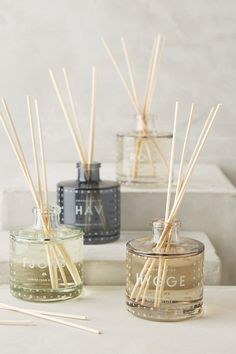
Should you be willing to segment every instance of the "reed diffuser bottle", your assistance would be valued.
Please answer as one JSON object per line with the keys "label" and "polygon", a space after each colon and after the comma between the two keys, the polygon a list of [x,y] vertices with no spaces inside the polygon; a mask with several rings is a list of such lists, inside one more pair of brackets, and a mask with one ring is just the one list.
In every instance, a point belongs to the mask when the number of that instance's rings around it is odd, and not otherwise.
{"label": "reed diffuser bottle", "polygon": [[121,184],[128,185],[135,187],[149,187],[153,188],[166,186],[168,181],[168,174],[169,168],[168,164],[170,153],[172,137],[172,133],[162,133],[156,130],[155,120],[155,116],[150,114],[153,97],[157,81],[157,75],[164,43],[164,39],[159,35],[154,41],[150,59],[149,67],[147,75],[144,102],[142,106],[138,96],[126,44],[124,38],[121,38],[121,42],[123,51],[127,66],[130,82],[130,88],[108,44],[102,39],[103,44],[121,80],[136,113],[136,129],[130,132],[118,133],[116,139],[116,161],[117,179]]}
{"label": "reed diffuser bottle", "polygon": [[[23,300],[43,302],[64,300],[76,297],[81,293],[82,287],[82,263],[83,257],[82,253],[83,243],[83,233],[78,229],[69,228],[59,224],[60,207],[56,206],[50,206],[47,211],[36,208],[33,210],[34,216],[34,222],[32,227],[14,230],[10,232],[10,288],[12,295]],[[43,219],[47,219],[48,224],[50,224],[50,232],[45,232]]]}
{"label": "reed diffuser bottle", "polygon": [[48,199],[47,176],[41,121],[37,99],[34,102],[35,114],[37,121],[37,137],[35,131],[31,99],[27,96],[27,104],[33,151],[36,179],[36,183],[34,182],[14,123],[8,106],[5,100],[2,100],[4,113],[0,115],[0,119],[27,182],[36,206],[34,209],[34,223],[32,227],[18,229],[10,232],[10,285],[11,293],[16,297],[24,300],[41,302],[56,301],[73,298],[78,296],[82,289],[82,258],[83,234],[81,230],[68,228],[59,225],[59,218],[60,208],[57,206],[50,206]]}
{"label": "reed diffuser bottle", "polygon": [[208,117],[200,135],[188,165],[187,169],[184,174],[184,159],[194,108],[193,103],[190,113],[180,160],[180,164],[177,184],[174,201],[171,209],[170,207],[171,199],[172,177],[175,150],[176,132],[178,112],[178,101],[175,108],[175,114],[171,152],[168,186],[166,203],[165,218],[153,223],[153,236],[140,238],[127,243],[127,286],[126,290],[127,300],[127,309],[135,315],[146,319],[160,321],[177,321],[197,316],[202,312],[203,300],[203,274],[204,246],[201,242],[186,238],[179,237],[179,223],[176,218],[178,210],[183,199],[187,184],[191,176],[200,153],[203,147],[220,106],[211,109]]}
{"label": "reed diffuser bottle", "polygon": [[95,68],[93,68],[92,75],[92,90],[91,105],[90,124],[89,147],[87,155],[84,141],[80,127],[74,102],[71,91],[67,72],[63,68],[63,73],[68,96],[70,100],[71,112],[66,105],[59,86],[51,69],[50,72],[51,79],[65,118],[80,158],[81,162],[77,164],[78,172],[78,176],[76,180],[59,182],[57,186],[57,200],[62,210],[60,221],[62,223],[81,228],[84,232],[84,244],[97,244],[111,242],[119,238],[120,232],[120,184],[114,181],[101,181],[99,172],[101,164],[93,161],[94,149],[95,111]]}
{"label": "reed diffuser bottle", "polygon": [[[185,319],[200,314],[202,310],[203,296],[203,271],[204,245],[198,241],[186,238],[179,238],[179,222],[176,221],[171,224],[166,224],[163,219],[153,223],[153,238],[144,237],[131,241],[127,244],[127,304],[128,310],[137,316],[152,320],[169,321],[175,321]],[[170,228],[169,242],[168,248],[161,251],[153,251],[154,246],[158,243],[161,235],[166,227]],[[148,274],[143,274],[142,270],[148,262],[151,269]],[[133,290],[136,282],[140,284],[136,292]],[[146,284],[141,291],[142,284]]]}
{"label": "reed diffuser bottle", "polygon": [[172,133],[158,133],[155,127],[153,116],[149,116],[145,129],[143,126],[143,119],[141,115],[136,115],[136,130],[132,131],[132,132],[118,133],[116,137],[116,149],[117,153],[116,157],[117,175],[117,179],[121,184],[130,185],[137,187],[159,187],[166,186],[168,181],[168,173],[169,169],[168,162],[170,158],[170,153],[172,138]]}
{"label": "reed diffuser bottle", "polygon": [[107,181],[101,181],[100,179],[99,172],[101,164],[93,162],[90,166],[79,163],[77,164],[78,172],[78,179],[74,181],[67,181],[58,183],[57,192],[58,203],[62,209],[60,220],[62,223],[82,228],[84,232],[84,240],[85,244],[93,244],[111,242],[119,238],[120,230],[120,187],[117,182]]}

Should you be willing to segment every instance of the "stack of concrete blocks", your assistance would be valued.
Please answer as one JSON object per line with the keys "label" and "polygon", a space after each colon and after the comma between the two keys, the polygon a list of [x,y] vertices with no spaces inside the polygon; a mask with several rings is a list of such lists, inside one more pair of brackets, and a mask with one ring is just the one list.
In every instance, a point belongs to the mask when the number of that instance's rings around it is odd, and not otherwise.
{"label": "stack of concrete blocks", "polygon": [[[231,247],[234,243],[234,231],[236,227],[235,206],[236,208],[236,190],[218,167],[214,165],[198,165],[185,196],[178,216],[181,221],[183,235],[202,241],[206,245],[205,268],[205,283],[209,285],[222,284],[232,284],[236,282],[236,247]],[[122,187],[121,208],[121,237],[119,241],[111,244],[101,245],[91,245],[85,246],[85,283],[91,285],[121,285],[125,283],[125,245],[128,240],[151,233],[151,221],[163,216],[166,193],[166,189],[138,189]],[[8,229],[21,225],[32,224],[31,210],[33,206],[33,201],[21,175],[11,179],[11,186],[1,191],[0,216],[2,235],[2,241],[0,251],[0,257],[1,267],[0,274],[2,281],[6,281],[8,277],[7,269],[8,263]],[[54,203],[56,200],[56,184],[59,180],[72,179],[76,176],[75,165],[68,164],[48,164],[50,200]],[[104,164],[101,170],[103,179],[115,179],[115,166],[111,164]]]}

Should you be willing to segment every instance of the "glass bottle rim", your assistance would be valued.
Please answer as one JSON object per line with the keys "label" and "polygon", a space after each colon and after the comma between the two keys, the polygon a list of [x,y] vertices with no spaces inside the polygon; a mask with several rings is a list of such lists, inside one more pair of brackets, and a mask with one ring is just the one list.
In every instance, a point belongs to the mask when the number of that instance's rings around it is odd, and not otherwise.
{"label": "glass bottle rim", "polygon": [[101,163],[99,162],[95,162],[97,161],[90,163],[92,164],[87,163],[79,162],[76,164],[77,168],[90,169],[97,169],[101,167]]}
{"label": "glass bottle rim", "polygon": [[[145,237],[136,238],[131,240],[126,243],[126,247],[127,251],[140,256],[157,258],[162,256],[174,258],[185,257],[196,255],[204,252],[205,248],[204,244],[201,241],[186,237],[181,237],[179,243],[174,245],[176,250],[176,246],[180,247],[185,246],[182,251],[174,252],[170,250],[166,251],[154,251],[155,245],[156,245],[153,241],[153,237],[149,237],[145,236]],[[148,248],[142,246],[147,243]]]}
{"label": "glass bottle rim", "polygon": [[59,215],[61,212],[61,207],[57,205],[51,204],[53,205],[49,205],[48,208],[42,208],[34,207],[32,210],[32,211],[34,215],[38,214],[45,215],[53,215],[51,214]]}
{"label": "glass bottle rim", "polygon": [[[152,137],[150,138],[167,139],[171,139],[173,138],[173,134],[171,132],[161,131],[157,131],[157,130],[154,132],[148,132],[148,136]],[[140,133],[135,130],[131,131],[125,131],[116,133],[116,137],[119,139],[120,138],[133,138],[140,137]]]}
{"label": "glass bottle rim", "polygon": [[152,221],[152,224],[153,228],[160,229],[161,229],[167,226],[171,226],[176,228],[181,226],[181,221],[177,219],[176,219],[171,222],[165,221],[164,217],[157,220]]}

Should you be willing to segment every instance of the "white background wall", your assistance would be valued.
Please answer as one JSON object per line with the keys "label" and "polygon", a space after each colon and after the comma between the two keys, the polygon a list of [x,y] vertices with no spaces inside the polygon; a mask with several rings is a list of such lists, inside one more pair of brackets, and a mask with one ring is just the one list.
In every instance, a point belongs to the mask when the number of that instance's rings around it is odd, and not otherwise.
{"label": "white background wall", "polygon": [[[218,163],[235,183],[236,181],[236,158],[235,154],[236,142],[235,100],[236,60],[236,5],[234,0],[177,0],[124,0],[62,0],[18,1],[0,0],[0,41],[1,45],[0,86],[0,95],[6,97],[13,112],[23,141],[26,147],[30,146],[29,132],[26,114],[25,94],[37,96],[41,105],[47,145],[47,160],[52,161],[74,161],[78,158],[56,99],[47,71],[50,65],[59,75],[62,66],[66,66],[71,74],[74,91],[77,97],[81,121],[86,135],[88,126],[91,65],[95,63],[98,71],[97,105],[96,158],[103,161],[113,161],[115,152],[115,132],[133,128],[133,109],[108,57],[100,41],[102,34],[111,45],[119,62],[125,69],[119,37],[123,34],[127,39],[140,93],[143,93],[149,53],[154,36],[159,32],[165,35],[167,39],[160,74],[158,87],[152,111],[158,114],[158,125],[160,129],[171,130],[173,117],[174,102],[178,99],[181,105],[181,122],[179,126],[179,147],[183,136],[184,126],[187,118],[186,112],[192,101],[198,103],[198,111],[193,128],[193,137],[197,136],[201,123],[211,105],[222,101],[223,108],[201,160]],[[1,178],[6,172],[7,168],[14,168],[18,170],[4,134],[0,131],[0,146]]]}

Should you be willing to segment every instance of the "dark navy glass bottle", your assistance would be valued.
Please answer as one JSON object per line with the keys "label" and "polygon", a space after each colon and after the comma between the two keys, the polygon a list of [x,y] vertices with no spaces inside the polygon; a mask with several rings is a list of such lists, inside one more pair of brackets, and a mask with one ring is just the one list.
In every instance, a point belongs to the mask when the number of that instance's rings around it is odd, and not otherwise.
{"label": "dark navy glass bottle", "polygon": [[61,212],[60,219],[61,223],[81,228],[84,232],[84,244],[98,244],[111,242],[117,240],[120,234],[120,185],[114,181],[101,181],[99,173],[101,163],[93,163],[90,165],[79,163],[77,164],[78,172],[78,176],[77,180],[59,182],[57,186],[57,198],[58,204],[61,208]]}

